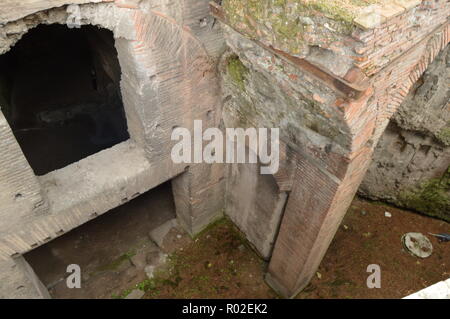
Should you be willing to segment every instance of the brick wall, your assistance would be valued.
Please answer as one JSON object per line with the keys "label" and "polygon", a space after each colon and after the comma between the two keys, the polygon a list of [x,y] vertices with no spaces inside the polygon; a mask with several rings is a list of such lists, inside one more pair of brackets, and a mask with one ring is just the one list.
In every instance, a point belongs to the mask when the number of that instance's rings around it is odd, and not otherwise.
{"label": "brick wall", "polygon": [[[248,70],[244,77],[244,94],[233,94],[224,109],[226,114],[239,115],[240,123],[248,121],[256,126],[280,127],[280,134],[285,137],[284,142],[292,148],[296,164],[296,169],[281,168],[294,176],[286,180],[293,180],[291,191],[269,267],[267,282],[285,296],[293,296],[306,285],[318,266],[368,168],[374,148],[392,116],[412,87],[435,57],[449,43],[449,25],[450,3],[442,0],[431,2],[410,0],[386,2],[384,6],[370,6],[355,18],[350,33],[329,23],[326,31],[321,27],[331,19],[337,20],[336,16],[320,9],[302,12],[310,13],[310,30],[296,33],[290,38],[277,26],[276,19],[280,19],[290,26],[295,19],[288,14],[292,9],[292,2],[278,2],[276,11],[274,6],[261,6],[259,10],[254,11],[250,0],[232,9],[229,1],[225,1],[224,9],[212,4],[213,13],[223,22],[227,43]],[[296,117],[297,134],[290,135],[282,116],[273,117],[273,112],[287,108],[290,119],[305,110],[304,102],[315,104],[317,112],[311,115],[320,125],[338,128],[340,139],[332,138],[308,125],[308,118]],[[277,101],[277,106],[267,107],[267,96],[258,86],[260,73],[271,86],[271,97]],[[303,92],[296,96],[297,103],[286,103],[295,94],[291,92]],[[301,50],[296,45],[300,33],[303,38]],[[328,144],[323,142],[328,137]]]}

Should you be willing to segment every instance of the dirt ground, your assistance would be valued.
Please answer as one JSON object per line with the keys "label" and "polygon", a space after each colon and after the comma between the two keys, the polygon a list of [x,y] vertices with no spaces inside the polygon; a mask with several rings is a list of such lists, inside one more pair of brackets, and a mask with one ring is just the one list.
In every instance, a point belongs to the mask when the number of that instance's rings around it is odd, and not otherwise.
{"label": "dirt ground", "polygon": [[[427,233],[450,233],[449,223],[392,207],[355,199],[336,235],[316,275],[310,285],[296,297],[301,299],[318,298],[400,298],[450,277],[450,243],[441,243]],[[143,282],[137,287],[147,292],[143,298],[279,298],[265,283],[263,277],[267,265],[260,259],[246,243],[242,236],[232,224],[226,220],[218,223],[204,232],[190,244],[172,255],[165,269],[160,271],[154,279]],[[408,232],[420,232],[429,236],[434,248],[433,255],[426,259],[415,258],[403,249],[401,241],[402,235]],[[368,289],[366,283],[367,277],[371,274],[366,272],[369,264],[378,264],[381,268],[381,288]],[[385,217],[386,210],[392,214],[391,218]]]}
{"label": "dirt ground", "polygon": [[184,299],[201,298],[277,298],[276,294],[266,285],[262,278],[266,265],[250,248],[241,234],[229,220],[223,219],[210,227],[188,245],[180,249],[169,257],[167,265],[157,273],[154,279],[145,281],[139,288],[147,292],[144,298],[180,298]]}
{"label": "dirt ground", "polygon": [[[263,280],[267,265],[254,251],[234,225],[227,219],[222,219],[193,239],[173,228],[166,236],[160,250],[149,236],[148,232],[176,216],[170,186],[166,184],[108,213],[29,253],[25,256],[44,284],[48,286],[53,298],[124,298],[135,288],[145,292],[144,298],[280,298]],[[440,243],[428,233],[450,233],[450,224],[442,221],[388,206],[355,199],[343,221],[316,275],[308,286],[296,297],[301,299],[322,298],[400,298],[450,277],[450,243]],[[408,232],[421,232],[431,240],[434,250],[432,255],[425,259],[414,257],[404,250],[401,241],[402,235]],[[82,270],[82,289],[67,289],[65,282],[67,264],[78,263]],[[165,265],[155,271],[153,279],[147,279],[145,268],[151,263],[149,258],[159,251],[168,255]],[[371,263],[381,266],[381,289],[368,289],[366,283],[368,275],[367,268]],[[385,217],[386,210],[392,217]]]}

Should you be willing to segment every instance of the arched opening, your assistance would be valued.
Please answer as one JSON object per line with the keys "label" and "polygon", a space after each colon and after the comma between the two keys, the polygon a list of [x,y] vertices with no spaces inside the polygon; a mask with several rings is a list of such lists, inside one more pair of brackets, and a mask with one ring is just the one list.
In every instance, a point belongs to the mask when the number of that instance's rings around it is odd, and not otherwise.
{"label": "arched opening", "polygon": [[76,29],[70,29],[62,25],[40,25],[26,34],[10,51],[0,57],[0,106],[23,152],[36,175],[43,175],[51,171],[62,168],[93,154],[129,139],[127,124],[120,91],[120,82],[121,72],[112,32],[92,26],[86,26]]}

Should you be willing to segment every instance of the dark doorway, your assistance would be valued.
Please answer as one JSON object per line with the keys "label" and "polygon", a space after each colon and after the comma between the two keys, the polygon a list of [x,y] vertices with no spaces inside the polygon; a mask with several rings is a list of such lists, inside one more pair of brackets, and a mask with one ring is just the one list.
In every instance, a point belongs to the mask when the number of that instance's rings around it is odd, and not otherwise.
{"label": "dark doorway", "polygon": [[127,124],[120,91],[120,81],[121,73],[112,31],[91,26],[84,26],[78,29],[70,29],[62,25],[42,25],[31,30],[7,53],[0,57],[0,105],[29,163],[37,175],[43,175],[53,170],[62,168],[109,147],[129,139]]}

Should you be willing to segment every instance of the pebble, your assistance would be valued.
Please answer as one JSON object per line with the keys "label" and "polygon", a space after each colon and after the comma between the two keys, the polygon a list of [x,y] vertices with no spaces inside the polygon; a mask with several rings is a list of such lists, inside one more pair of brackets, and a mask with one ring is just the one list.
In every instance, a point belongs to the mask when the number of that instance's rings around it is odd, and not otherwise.
{"label": "pebble", "polygon": [[385,217],[391,218],[392,216],[392,214],[391,213],[386,211],[385,213]]}
{"label": "pebble", "polygon": [[149,265],[145,267],[144,270],[148,279],[152,279],[154,276],[155,267],[153,265]]}
{"label": "pebble", "polygon": [[127,299],[141,299],[144,295],[145,294],[144,291],[138,289],[134,289],[124,298]]}

